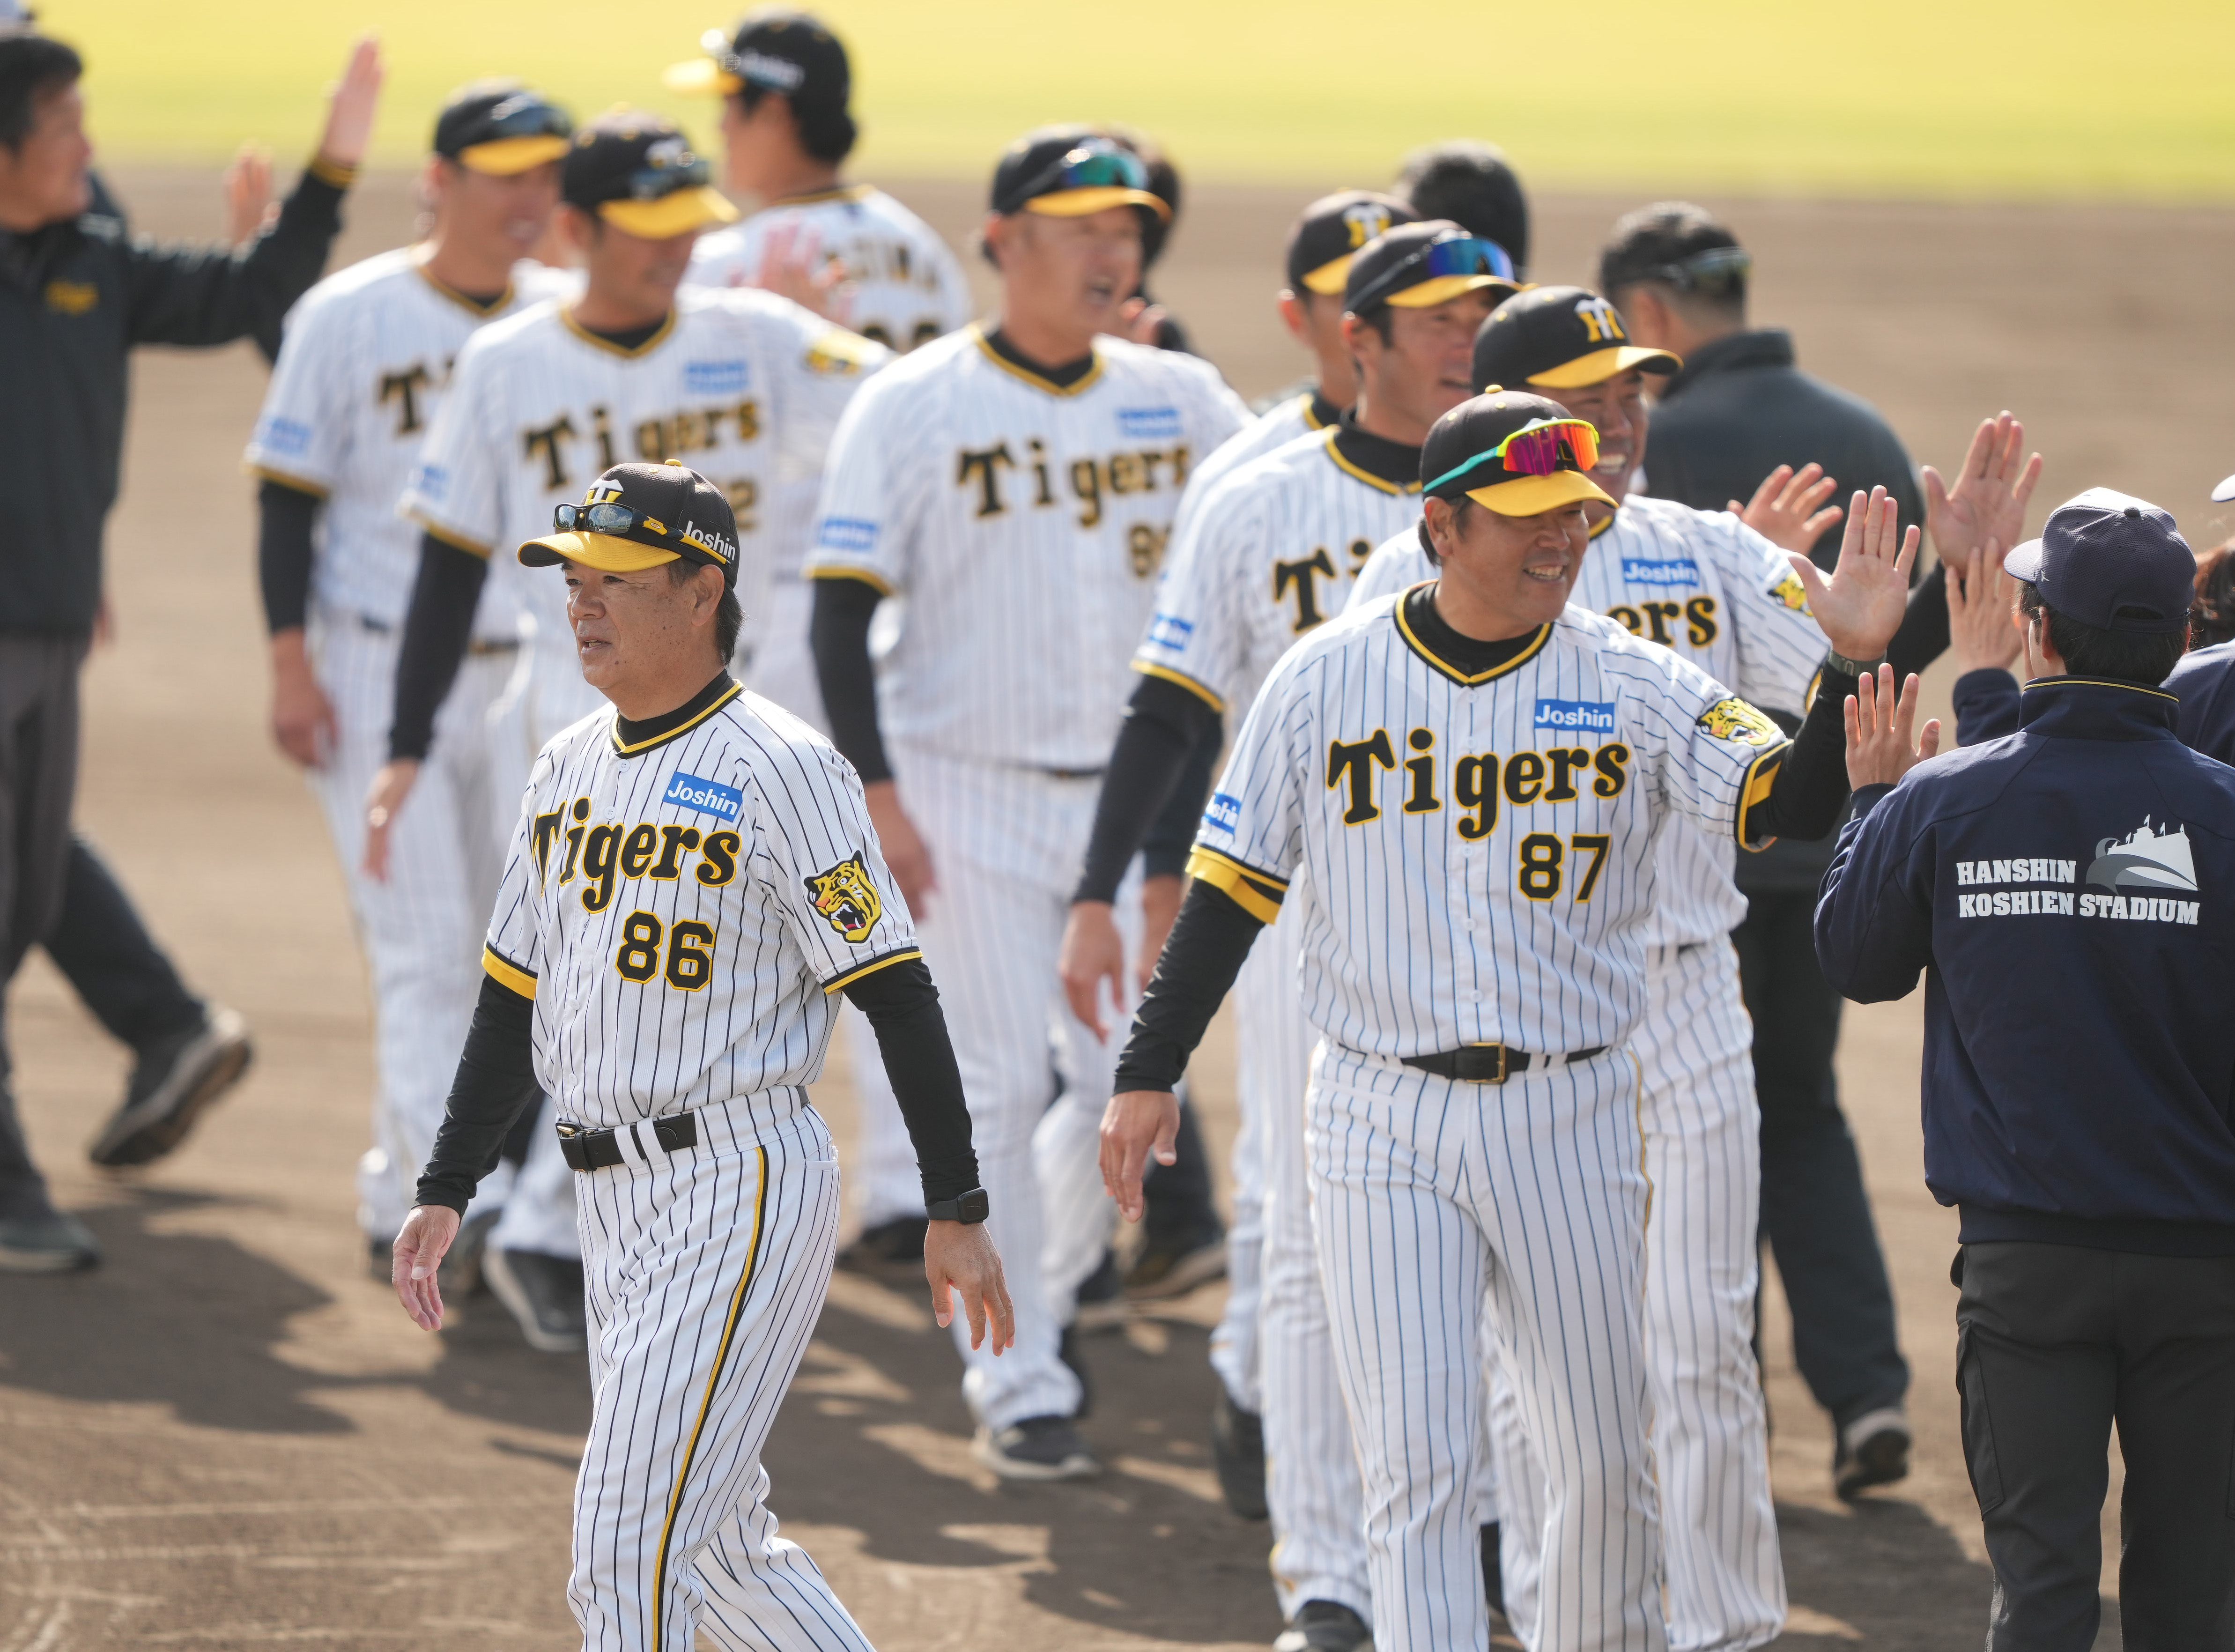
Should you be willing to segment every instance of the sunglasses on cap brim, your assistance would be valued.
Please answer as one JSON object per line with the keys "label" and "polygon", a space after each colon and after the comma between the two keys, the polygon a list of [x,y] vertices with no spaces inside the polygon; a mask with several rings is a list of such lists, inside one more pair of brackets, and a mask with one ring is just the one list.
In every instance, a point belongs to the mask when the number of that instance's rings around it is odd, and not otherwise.
{"label": "sunglasses on cap brim", "polygon": [[[1589,472],[1596,468],[1599,456],[1599,440],[1595,427],[1582,419],[1536,420],[1508,436],[1493,449],[1474,456],[1426,484],[1425,491],[1431,493],[1496,461],[1507,476],[1547,476],[1561,469],[1561,451],[1564,447],[1572,461],[1572,469]],[[1481,476],[1480,485],[1491,485],[1501,477]]]}
{"label": "sunglasses on cap brim", "polygon": [[[560,531],[589,533],[642,541],[647,537],[663,546],[679,547],[687,543],[682,535],[660,521],[636,508],[616,502],[607,502],[582,505],[562,503],[554,508],[554,526]],[[692,541],[694,549],[720,563],[729,560],[717,547]]]}
{"label": "sunglasses on cap brim", "polygon": [[1751,255],[1740,246],[1713,247],[1669,264],[1655,266],[1646,272],[1647,278],[1662,280],[1681,291],[1711,292],[1725,289],[1751,271]]}
{"label": "sunglasses on cap brim", "polygon": [[687,95],[728,96],[742,90],[744,82],[729,65],[733,46],[731,37],[720,29],[711,29],[702,35],[700,44],[704,56],[670,65],[662,74],[663,85],[670,91]]}
{"label": "sunglasses on cap brim", "polygon": [[1146,207],[1169,221],[1170,205],[1148,189],[1148,171],[1137,154],[1108,139],[1091,139],[1072,148],[1023,186],[1019,192],[1024,209],[1047,215],[1081,216],[1111,206],[1130,205]]}
{"label": "sunglasses on cap brim", "polygon": [[493,175],[512,175],[563,157],[568,149],[573,125],[565,111],[534,95],[521,95],[500,102],[477,124],[473,141],[460,147],[456,160],[469,169]]}
{"label": "sunglasses on cap brim", "polygon": [[1481,237],[1451,236],[1422,246],[1386,270],[1349,302],[1347,308],[1360,315],[1384,302],[1403,307],[1429,307],[1468,291],[1501,285],[1510,292],[1519,290],[1511,257],[1499,244]]}

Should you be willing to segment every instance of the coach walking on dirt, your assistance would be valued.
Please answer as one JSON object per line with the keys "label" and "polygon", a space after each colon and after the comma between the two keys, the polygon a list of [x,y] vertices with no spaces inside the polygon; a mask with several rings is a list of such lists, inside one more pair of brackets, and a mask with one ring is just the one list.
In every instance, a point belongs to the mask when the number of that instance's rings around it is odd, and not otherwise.
{"label": "coach walking on dirt", "polygon": [[[0,970],[3,981],[51,924],[62,892],[78,738],[77,672],[101,603],[102,528],[118,488],[130,351],[135,344],[220,345],[273,324],[319,274],[340,221],[338,206],[370,134],[382,73],[370,41],[357,46],[332,100],[320,148],[273,227],[244,248],[166,246],[128,235],[115,217],[92,210],[79,55],[64,43],[25,31],[0,37],[0,360],[8,363],[8,394],[0,399],[0,490],[10,502],[0,534]],[[90,1264],[99,1255],[84,1228],[54,1210],[4,1088],[0,1087],[0,1270],[56,1270]]]}
{"label": "coach walking on dirt", "polygon": [[2174,731],[2179,700],[2159,686],[2182,654],[2195,563],[2169,515],[2100,488],[2066,503],[2002,564],[2017,580],[2027,673],[2020,731],[1916,767],[1908,730],[1914,689],[1897,714],[1864,681],[1848,712],[1848,764],[1856,807],[1826,875],[1814,931],[1826,978],[1858,1002],[1899,999],[1927,972],[1923,1098],[1927,1185],[1960,1212],[1958,1367],[1965,1446],[1996,1581],[1987,1644],[2042,1652],[2083,1652],[2096,1638],[2107,1437],[2115,1420],[2125,1465],[2120,1590],[2125,1644],[2137,1652],[2228,1647],[2235,1633],[2235,1030],[2225,1001],[2235,948],[2225,901],[2235,882],[2235,771],[2184,746]]}

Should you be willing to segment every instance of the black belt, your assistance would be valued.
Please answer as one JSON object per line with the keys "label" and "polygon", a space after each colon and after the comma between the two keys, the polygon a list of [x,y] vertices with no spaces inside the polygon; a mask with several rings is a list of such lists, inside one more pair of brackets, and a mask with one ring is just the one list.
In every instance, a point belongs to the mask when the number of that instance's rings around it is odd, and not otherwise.
{"label": "black belt", "polygon": [[[1511,1075],[1528,1071],[1532,1065],[1554,1060],[1498,1044],[1488,1044],[1401,1059],[1401,1064],[1451,1080],[1478,1083],[1503,1084]],[[1570,1064],[1602,1054],[1609,1046],[1601,1046],[1571,1052],[1563,1059]]]}
{"label": "black belt", "polygon": [[[652,1156],[645,1150],[647,1133],[662,1154],[697,1146],[698,1132],[694,1114],[686,1112],[640,1121],[621,1131],[612,1130],[590,1131],[563,1123],[557,1126],[566,1162],[575,1171],[587,1172]],[[624,1149],[619,1138],[626,1133],[638,1150],[634,1155]]]}

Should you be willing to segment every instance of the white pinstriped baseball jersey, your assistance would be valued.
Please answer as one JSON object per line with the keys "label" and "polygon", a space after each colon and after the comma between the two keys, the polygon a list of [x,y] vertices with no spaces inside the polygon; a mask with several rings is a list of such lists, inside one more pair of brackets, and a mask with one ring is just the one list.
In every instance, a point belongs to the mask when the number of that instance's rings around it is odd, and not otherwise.
{"label": "white pinstriped baseball jersey", "polygon": [[1304,882],[1303,1003],[1308,1019],[1340,1045],[1395,1058],[1493,1042],[1556,1053],[1620,1043],[1637,1021],[1646,993],[1642,921],[1656,899],[1652,836],[1667,815],[1688,816],[1710,831],[1734,836],[1746,805],[1763,795],[1788,744],[1773,723],[1671,651],[1636,639],[1616,623],[1571,606],[1506,664],[1473,678],[1429,652],[1391,597],[1357,607],[1299,642],[1273,670],[1251,711],[1207,811],[1190,869],[1269,921],[1295,876]]}
{"label": "white pinstriped baseball jersey", "polygon": [[1305,435],[1327,429],[1339,416],[1339,411],[1327,408],[1312,390],[1281,400],[1254,418],[1196,467],[1174,524],[1175,541],[1184,531],[1194,508],[1221,481],[1244,464],[1272,452]]}
{"label": "white pinstriped baseball jersey", "polygon": [[1001,358],[975,325],[917,350],[868,384],[842,420],[826,470],[809,578],[853,577],[909,601],[908,620],[880,675],[880,720],[888,737],[954,757],[1085,771],[1106,762],[1131,685],[1125,663],[1147,623],[1175,510],[1195,463],[1244,423],[1244,407],[1207,362],[1104,336],[1095,342],[1095,364],[1084,379],[1064,388]]}
{"label": "white pinstriped baseball jersey", "polygon": [[[1592,540],[1570,594],[1571,604],[1606,614],[1646,641],[1666,645],[1753,705],[1799,716],[1827,646],[1784,552],[1729,513],[1701,511],[1668,501],[1631,495]],[[1737,849],[1727,834],[1707,834],[1680,817],[1665,827],[1659,847],[1658,900],[1644,932],[1648,945],[1687,945],[1721,938],[1745,919],[1747,907],[1732,878]],[[1415,533],[1399,536],[1374,552],[1350,599],[1357,606],[1436,576]]]}
{"label": "white pinstriped baseball jersey", "polygon": [[580,499],[588,482],[615,462],[677,457],[727,492],[736,515],[740,550],[739,596],[750,613],[757,605],[770,565],[804,530],[773,505],[821,466],[829,436],[856,386],[890,357],[886,350],[770,293],[685,288],[668,324],[639,349],[626,351],[581,329],[560,304],[545,304],[479,333],[460,355],[450,393],[430,429],[401,508],[433,534],[480,555],[495,553],[493,580],[518,587],[541,651],[576,672],[562,579],[520,568],[512,554],[519,543],[550,530],[554,506]]}
{"label": "white pinstriped baseball jersey", "polygon": [[528,785],[488,935],[485,967],[501,983],[534,1000],[537,1077],[564,1120],[606,1129],[783,1086],[809,1085],[819,1075],[842,984],[877,967],[920,954],[908,912],[890,883],[854,770],[821,736],[780,708],[735,687],[705,712],[667,735],[625,748],[611,709],[573,724],[543,750]]}
{"label": "white pinstriped baseball jersey", "polygon": [[1158,590],[1153,618],[1133,658],[1134,670],[1178,683],[1220,710],[1245,707],[1280,656],[1301,637],[1343,609],[1349,583],[1377,546],[1419,521],[1422,507],[1417,480],[1407,485],[1366,472],[1342,454],[1339,428],[1304,436],[1230,471],[1189,514]]}
{"label": "white pinstriped baseball jersey", "polygon": [[[315,606],[343,609],[400,630],[418,567],[418,532],[396,515],[427,429],[435,421],[459,352],[483,325],[579,286],[576,277],[528,261],[515,266],[506,292],[486,311],[426,273],[423,249],[407,246],[367,259],[321,281],[299,301],[287,318],[283,344],[245,461],[250,471],[324,499],[317,535],[310,595]],[[511,636],[515,620],[499,593],[482,605],[482,634]]]}
{"label": "white pinstriped baseball jersey", "polygon": [[850,329],[902,353],[966,324],[973,307],[967,278],[955,255],[939,234],[892,196],[864,183],[777,200],[740,223],[704,236],[696,244],[685,281],[719,288],[759,285],[772,233],[789,232],[796,237],[796,253],[816,265],[836,259],[854,288],[843,321]]}

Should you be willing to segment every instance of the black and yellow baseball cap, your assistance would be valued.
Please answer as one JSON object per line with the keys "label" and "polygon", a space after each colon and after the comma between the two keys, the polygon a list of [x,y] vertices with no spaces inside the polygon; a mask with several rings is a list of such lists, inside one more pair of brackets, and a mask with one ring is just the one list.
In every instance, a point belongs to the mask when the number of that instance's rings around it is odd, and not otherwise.
{"label": "black and yellow baseball cap", "polygon": [[1114,206],[1132,206],[1150,212],[1161,221],[1170,222],[1171,206],[1150,189],[1147,167],[1137,154],[1115,137],[1078,126],[1040,128],[1012,144],[998,163],[991,190],[990,210],[1004,216],[1021,212],[1062,217],[1086,216]]}
{"label": "black and yellow baseball cap", "polygon": [[1353,254],[1393,227],[1419,221],[1419,213],[1394,196],[1360,190],[1347,190],[1324,196],[1308,206],[1289,233],[1286,259],[1287,284],[1291,292],[1329,296],[1342,292]]}
{"label": "black and yellow baseball cap", "polygon": [[1616,503],[1587,474],[1598,462],[1597,431],[1548,397],[1495,388],[1445,413],[1432,428],[1420,453],[1424,496],[1453,500],[1463,495],[1504,516],[1529,516],[1588,501]]}
{"label": "black and yellow baseball cap", "polygon": [[1521,291],[1510,257],[1494,242],[1475,236],[1450,220],[1426,220],[1399,225],[1361,246],[1350,259],[1343,286],[1345,311],[1363,316],[1380,307],[1426,308],[1440,305],[1470,291],[1487,290],[1502,298]]}
{"label": "black and yellow baseball cap", "polygon": [[844,48],[826,25],[809,13],[786,8],[768,8],[750,13],[730,32],[710,29],[700,37],[702,56],[669,66],[661,77],[668,90],[686,95],[731,96],[751,86],[783,94],[795,105],[832,105],[842,110],[850,98],[850,67]]}
{"label": "black and yellow baseball cap", "polygon": [[712,187],[709,162],[693,152],[681,130],[665,118],[619,105],[583,126],[574,137],[561,173],[561,197],[567,204],[593,213],[623,233],[647,239],[663,239],[739,219],[739,210]]}
{"label": "black and yellow baseball cap", "polygon": [[674,459],[660,464],[633,462],[613,466],[591,483],[581,503],[556,506],[554,533],[521,545],[518,561],[528,567],[548,567],[568,560],[608,573],[632,573],[683,559],[720,568],[727,585],[735,588],[738,551],[734,514],[726,495],[708,479]]}
{"label": "black and yellow baseball cap", "polygon": [[1580,286],[1536,286],[1500,305],[1480,326],[1473,350],[1472,382],[1478,386],[1498,384],[1556,390],[1594,385],[1634,368],[1657,373],[1673,373],[1681,369],[1681,358],[1672,352],[1631,344],[1614,306],[1603,297]]}
{"label": "black and yellow baseball cap", "polygon": [[566,111],[542,95],[514,81],[476,82],[453,93],[438,115],[432,146],[434,153],[474,171],[497,176],[513,176],[567,155],[573,126]]}

